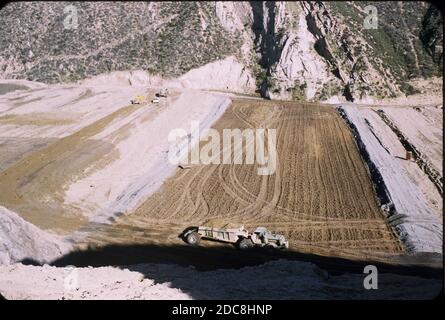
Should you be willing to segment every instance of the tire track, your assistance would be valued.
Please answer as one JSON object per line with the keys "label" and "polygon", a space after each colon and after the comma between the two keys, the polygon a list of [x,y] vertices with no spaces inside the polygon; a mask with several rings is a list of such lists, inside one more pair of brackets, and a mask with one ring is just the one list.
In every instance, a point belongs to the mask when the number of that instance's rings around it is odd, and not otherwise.
{"label": "tire track", "polygon": [[[226,222],[243,223],[249,228],[264,226],[273,231],[285,234],[289,239],[292,248],[299,251],[359,258],[382,252],[391,254],[400,252],[400,246],[381,215],[367,172],[349,132],[333,108],[309,104],[300,105],[288,102],[262,101],[236,100],[214,127],[220,131],[225,128],[273,128],[277,129],[277,165],[275,174],[271,176],[257,176],[258,165],[199,165],[184,172],[180,171],[130,216],[122,217],[112,229],[123,228],[118,231],[109,230],[100,236],[102,241],[106,241],[107,233],[124,240],[131,231],[133,240],[142,241],[152,234],[155,241],[161,241],[159,237],[166,233],[165,243],[180,241],[174,236],[187,226],[205,223],[209,219],[219,219]],[[243,155],[248,146],[242,145]]]}

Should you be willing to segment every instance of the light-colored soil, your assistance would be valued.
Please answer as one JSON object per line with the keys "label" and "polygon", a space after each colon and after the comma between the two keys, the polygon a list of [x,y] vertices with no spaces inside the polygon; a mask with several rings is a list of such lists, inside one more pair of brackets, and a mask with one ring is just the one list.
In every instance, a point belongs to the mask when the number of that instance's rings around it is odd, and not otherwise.
{"label": "light-colored soil", "polygon": [[167,181],[161,189],[146,201],[133,213],[119,219],[117,224],[92,235],[90,241],[97,243],[116,242],[150,242],[167,244],[180,243],[178,236],[183,229],[191,225],[200,225],[214,219],[243,224],[249,228],[264,226],[275,232],[284,234],[289,240],[291,249],[326,255],[363,258],[378,252],[391,254],[402,253],[399,243],[386,223],[377,204],[374,191],[364,164],[359,154],[352,136],[344,122],[332,107],[328,106],[268,101],[244,100],[236,100],[214,127],[219,130],[226,128],[277,128],[278,161],[276,174],[269,176],[257,176],[257,165],[198,165],[186,170],[178,169],[175,175]]}
{"label": "light-colored soil", "polygon": [[20,265],[0,266],[0,292],[8,299],[181,299],[338,299],[431,299],[437,297],[442,287],[442,280],[387,273],[379,274],[378,290],[365,290],[363,286],[363,273],[332,275],[311,263],[298,261],[277,260],[268,262],[259,266],[238,269],[199,271],[193,268],[168,264],[144,264],[132,265],[120,268],[111,266],[96,268],[57,268],[46,265],[42,267]]}
{"label": "light-colored soil", "polygon": [[426,157],[436,171],[437,170],[442,176],[443,154],[443,106],[437,106],[435,107],[407,107],[403,108],[397,107],[389,107],[383,108],[384,111],[390,118],[409,141]]}
{"label": "light-colored soil", "polygon": [[118,90],[112,87],[85,87],[65,85],[51,86],[30,82],[24,82],[31,89],[11,92],[0,96],[0,191],[0,204],[14,211],[26,220],[41,228],[48,229],[61,233],[68,233],[77,229],[86,222],[83,212],[73,206],[65,205],[64,200],[65,185],[85,175],[87,168],[100,168],[117,155],[112,143],[93,138],[95,134],[102,131],[112,122],[126,117],[142,106],[129,106],[129,99],[142,89],[129,87]]}
{"label": "light-colored soil", "polygon": [[432,183],[428,186],[425,179],[427,177],[422,171],[417,164],[406,162],[404,155],[403,148],[392,128],[392,124],[383,120],[372,108],[359,108],[355,106],[345,106],[340,109],[344,116],[354,129],[356,136],[364,150],[363,153],[369,154],[368,161],[375,174],[374,180],[378,186],[380,196],[383,202],[392,208],[388,213],[388,221],[404,244],[405,249],[410,253],[421,252],[442,253],[443,241],[443,224],[440,215],[435,212],[437,208],[433,205],[433,201],[439,201],[440,195],[436,195],[436,200],[424,194],[429,194],[427,190],[435,187]]}
{"label": "light-colored soil", "polygon": [[45,126],[55,126],[67,124],[74,122],[72,119],[60,119],[49,114],[48,115],[44,114],[22,115],[16,115],[12,114],[10,115],[0,116],[0,123],[8,124],[21,125]]}
{"label": "light-colored soil", "polygon": [[135,112],[121,120],[112,122],[103,130],[92,137],[115,146],[119,156],[104,167],[97,169],[93,168],[82,178],[69,185],[66,192],[65,201],[78,207],[95,221],[103,222],[114,215],[129,212],[135,209],[140,202],[144,200],[161,185],[164,180],[174,172],[175,166],[169,163],[167,153],[169,149],[168,135],[172,129],[181,128],[190,132],[190,121],[200,121],[202,125],[208,127],[222,114],[231,101],[225,97],[196,92],[177,92],[169,95],[168,99],[162,99],[160,103],[155,105],[151,104],[144,105]]}
{"label": "light-colored soil", "polygon": [[0,204],[10,209],[38,227],[65,234],[76,231],[98,215],[102,220],[112,216],[117,212],[124,212],[157,188],[175,167],[169,164],[166,158],[169,145],[167,139],[169,131],[195,120],[209,126],[223,113],[230,100],[225,97],[191,90],[186,92],[172,90],[168,97],[157,104],[130,105],[130,101],[137,93],[147,95],[148,100],[155,95],[156,90],[138,87],[124,86],[119,88],[107,86],[94,86],[90,83],[91,87],[79,86],[51,86],[17,92],[11,92],[0,97],[0,191]]}
{"label": "light-colored soil", "polygon": [[[421,112],[416,111],[410,107],[382,107],[378,108],[363,108],[359,111],[366,117],[393,157],[394,161],[398,162],[405,171],[412,182],[413,180],[424,197],[429,207],[439,215],[442,215],[442,196],[433,183],[415,162],[406,160],[406,150],[394,132],[383,121],[376,111],[383,110],[397,125],[413,144],[436,165],[434,168],[442,172],[442,166],[439,170],[436,166],[442,162],[443,155],[442,134],[442,127],[441,120],[438,119],[438,109],[434,107],[424,107],[420,108]],[[427,116],[423,115],[425,112]]]}
{"label": "light-colored soil", "polygon": [[1,206],[0,207],[0,265],[6,264],[6,265],[25,260],[41,263],[48,263],[67,253],[72,249],[71,245],[62,239],[62,237],[45,232],[26,221],[15,213]]}
{"label": "light-colored soil", "polygon": [[63,187],[72,177],[81,175],[86,167],[93,165],[102,166],[110,159],[104,156],[109,155],[113,148],[112,145],[90,138],[104,128],[115,118],[124,116],[140,106],[128,106],[117,111],[80,130],[73,134],[57,140],[53,143],[26,156],[0,173],[0,203],[5,206],[19,213],[28,221],[39,226],[46,228],[61,229],[70,231],[75,230],[85,222],[81,213],[66,213],[63,207]]}

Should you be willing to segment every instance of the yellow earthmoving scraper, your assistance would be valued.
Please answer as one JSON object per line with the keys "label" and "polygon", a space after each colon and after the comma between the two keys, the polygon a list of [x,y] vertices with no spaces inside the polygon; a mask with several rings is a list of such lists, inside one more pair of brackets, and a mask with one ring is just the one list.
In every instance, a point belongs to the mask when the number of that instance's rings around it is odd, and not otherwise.
{"label": "yellow earthmoving scraper", "polygon": [[131,99],[131,104],[143,104],[147,102],[146,97],[142,95],[140,95],[136,96],[132,101]]}

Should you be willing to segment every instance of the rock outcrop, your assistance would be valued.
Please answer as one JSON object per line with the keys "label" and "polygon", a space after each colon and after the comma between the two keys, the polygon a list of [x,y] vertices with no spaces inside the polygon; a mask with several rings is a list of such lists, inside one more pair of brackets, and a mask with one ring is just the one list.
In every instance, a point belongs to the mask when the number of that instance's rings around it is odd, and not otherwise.
{"label": "rock outcrop", "polygon": [[[384,61],[386,52],[382,54],[380,46],[387,45],[385,37],[394,36],[389,28],[377,31],[365,29],[363,25],[366,13],[362,7],[351,4],[348,13],[341,13],[345,8],[338,3],[308,2],[299,3],[279,2],[272,4],[267,2],[253,6],[253,11],[263,18],[262,22],[254,23],[253,28],[256,33],[257,52],[261,55],[260,64],[266,71],[266,76],[262,84],[262,94],[267,97],[274,98],[300,100],[326,100],[330,99],[351,101],[358,100],[364,101],[379,98],[401,96],[409,88],[400,85],[400,81],[409,79],[408,73],[416,69],[416,65],[403,64],[405,74],[400,76],[393,70],[400,71],[395,61]],[[437,33],[432,32],[430,43],[436,43]],[[413,14],[402,8],[399,15]],[[357,21],[348,22],[352,18],[347,15],[354,14]],[[418,27],[404,23],[407,29]],[[423,68],[437,68],[430,63]],[[428,13],[433,17],[438,17],[433,13]],[[412,53],[418,55],[413,48]],[[382,36],[384,40],[377,39]]]}

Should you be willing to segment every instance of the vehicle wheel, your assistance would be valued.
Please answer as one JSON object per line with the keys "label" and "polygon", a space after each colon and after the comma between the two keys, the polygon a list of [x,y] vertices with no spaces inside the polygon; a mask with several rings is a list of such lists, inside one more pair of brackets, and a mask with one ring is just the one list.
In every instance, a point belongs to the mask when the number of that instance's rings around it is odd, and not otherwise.
{"label": "vehicle wheel", "polygon": [[189,233],[186,237],[186,241],[189,245],[196,246],[198,245],[201,239],[200,234],[197,232],[196,231]]}
{"label": "vehicle wheel", "polygon": [[237,244],[238,249],[242,250],[246,250],[252,248],[254,245],[251,239],[245,238],[241,239],[240,239]]}

